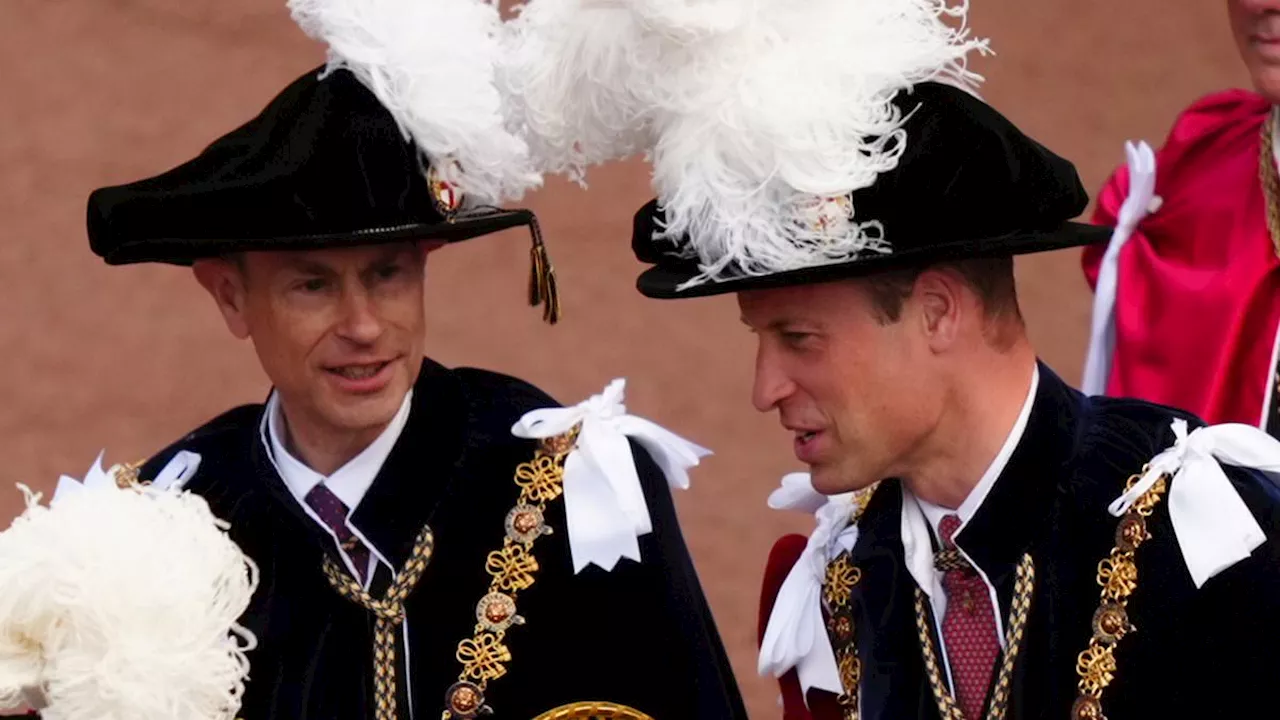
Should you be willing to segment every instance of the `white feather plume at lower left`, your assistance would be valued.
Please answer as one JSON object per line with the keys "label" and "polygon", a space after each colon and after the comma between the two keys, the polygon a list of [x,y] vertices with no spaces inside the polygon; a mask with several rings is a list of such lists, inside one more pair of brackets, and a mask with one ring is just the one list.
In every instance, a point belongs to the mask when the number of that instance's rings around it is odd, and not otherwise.
{"label": "white feather plume at lower left", "polygon": [[256,645],[254,635],[237,624],[258,584],[257,567],[226,534],[227,524],[214,516],[203,497],[171,487],[119,487],[98,462],[82,483],[63,477],[55,502],[44,506],[39,495],[20,485],[27,498],[27,508],[0,537],[0,666],[0,710],[36,704],[45,720],[99,720],[107,718],[146,720],[231,720],[238,712],[249,668],[247,653]]}

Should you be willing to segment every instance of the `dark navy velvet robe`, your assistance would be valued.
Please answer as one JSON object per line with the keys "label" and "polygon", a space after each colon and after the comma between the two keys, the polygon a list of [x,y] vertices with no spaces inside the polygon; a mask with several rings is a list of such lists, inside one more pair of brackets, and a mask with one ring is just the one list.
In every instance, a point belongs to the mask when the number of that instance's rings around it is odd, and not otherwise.
{"label": "dark navy velvet robe", "polygon": [[[1184,417],[1193,428],[1203,423],[1180,411],[1133,400],[1085,397],[1041,365],[1039,386],[1025,432],[1001,475],[972,519],[955,538],[996,586],[1002,617],[1009,617],[1017,560],[1028,551],[1034,560],[1036,580],[1024,642],[1015,666],[1008,720],[1068,720],[1077,692],[1076,660],[1092,636],[1092,617],[1099,604],[1098,564],[1113,548],[1118,519],[1107,512],[1108,505],[1123,492],[1126,480],[1174,441],[1171,419]],[[1276,713],[1275,687],[1280,674],[1280,491],[1259,473],[1227,467],[1227,474],[1268,537],[1249,557],[1195,589],[1170,524],[1167,493],[1147,522],[1152,537],[1137,550],[1138,585],[1127,604],[1136,631],[1119,641],[1115,679],[1101,696],[1108,720],[1269,717]],[[915,620],[915,583],[905,565],[901,531],[902,489],[898,480],[885,480],[867,504],[852,558],[863,574],[855,592],[857,636],[863,675],[863,720],[936,720],[940,717],[925,673]],[[810,708],[804,708],[794,670],[782,679],[787,720],[839,720],[833,695],[815,689],[809,693]],[[761,617],[766,619],[777,590],[803,544],[788,536],[776,546],[766,578]]]}
{"label": "dark navy velvet robe", "polygon": [[[655,531],[641,539],[642,563],[623,559],[611,573],[592,566],[573,574],[561,498],[549,504],[546,518],[555,533],[537,541],[533,550],[540,567],[534,586],[517,594],[517,608],[528,624],[508,629],[505,641],[512,655],[506,676],[490,681],[486,695],[495,720],[526,720],[567,702],[597,700],[626,704],[662,720],[745,719],[744,708],[710,612],[685,545],[665,479],[649,457],[633,444]],[[556,404],[538,390],[513,378],[474,369],[448,369],[428,360],[422,368],[406,428],[351,519],[399,567],[405,562],[421,526],[428,523],[435,534],[435,552],[417,588],[408,599],[410,676],[399,683],[400,717],[438,720],[447,688],[458,679],[457,645],[474,633],[476,604],[490,586],[484,563],[489,552],[502,547],[505,517],[519,496],[512,472],[534,455],[534,443],[511,436],[510,427],[525,411]],[[201,466],[185,487],[207,499],[216,515],[230,523],[230,535],[261,569],[261,583],[242,622],[259,638],[241,716],[246,720],[358,720],[373,717],[372,616],[331,589],[321,570],[324,554],[336,555],[331,538],[306,516],[275,471],[260,441],[261,404],[235,409],[204,425],[150,460],[141,475],[149,478],[180,448],[201,454]]]}

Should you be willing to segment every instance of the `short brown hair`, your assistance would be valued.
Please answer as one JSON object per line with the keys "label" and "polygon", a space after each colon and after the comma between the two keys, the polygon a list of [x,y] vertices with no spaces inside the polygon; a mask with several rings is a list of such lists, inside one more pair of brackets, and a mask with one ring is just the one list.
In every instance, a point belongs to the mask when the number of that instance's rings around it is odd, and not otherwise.
{"label": "short brown hair", "polygon": [[1013,257],[998,257],[950,261],[883,273],[867,277],[864,281],[870,293],[874,309],[882,324],[892,324],[900,319],[904,302],[911,294],[916,280],[925,270],[945,268],[956,271],[982,300],[987,319],[1014,318],[1020,323],[1022,319],[1017,299]]}

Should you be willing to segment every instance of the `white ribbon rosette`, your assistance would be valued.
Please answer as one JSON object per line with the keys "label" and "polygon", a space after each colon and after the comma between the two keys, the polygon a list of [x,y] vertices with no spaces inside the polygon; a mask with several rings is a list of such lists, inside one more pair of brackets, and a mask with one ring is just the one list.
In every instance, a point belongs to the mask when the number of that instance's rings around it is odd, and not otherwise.
{"label": "white ribbon rosette", "polygon": [[1198,428],[1189,433],[1186,420],[1176,419],[1170,424],[1175,436],[1174,444],[1151,460],[1140,479],[1109,506],[1109,511],[1117,517],[1122,515],[1163,476],[1169,476],[1168,508],[1172,524],[1186,565],[1198,589],[1210,578],[1245,558],[1266,540],[1265,534],[1223,471],[1220,462],[1263,471],[1273,482],[1280,473],[1280,442],[1255,427],[1242,424],[1223,424]]}
{"label": "white ribbon rosette", "polygon": [[712,453],[650,421],[628,414],[623,403],[625,379],[615,379],[600,393],[572,407],[538,409],[525,414],[511,431],[519,438],[544,439],[561,435],[580,425],[576,446],[565,460],[563,482],[569,539],[575,574],[591,563],[610,571],[622,557],[640,561],[638,538],[652,531],[652,523],[628,439],[634,439],[651,456],[673,488],[689,488],[688,470]]}

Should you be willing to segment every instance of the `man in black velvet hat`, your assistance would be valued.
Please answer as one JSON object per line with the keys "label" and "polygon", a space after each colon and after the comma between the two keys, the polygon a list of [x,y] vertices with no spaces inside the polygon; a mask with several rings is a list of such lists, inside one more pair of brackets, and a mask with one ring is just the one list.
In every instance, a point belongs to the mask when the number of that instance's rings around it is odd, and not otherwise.
{"label": "man in black velvet hat", "polygon": [[241,715],[248,720],[443,718],[623,717],[673,720],[745,717],[743,705],[677,522],[668,485],[682,486],[705,450],[624,413],[621,380],[578,407],[564,408],[521,380],[482,370],[446,368],[424,357],[424,263],[428,252],[452,242],[528,225],[534,241],[531,299],[553,323],[559,312],[551,269],[531,212],[495,208],[539,181],[522,138],[506,129],[506,101],[493,83],[502,26],[495,6],[476,0],[296,0],[290,5],[301,26],[330,45],[329,66],[303,74],[248,123],[216,141],[196,158],[155,178],[95,191],[88,202],[91,248],[109,263],[159,262],[191,266],[236,337],[250,339],[274,388],[265,404],[238,407],[183,436],[139,468],[144,482],[176,459],[190,465],[183,488],[203,496],[262,574],[259,588],[241,622],[257,639]]}
{"label": "man in black velvet hat", "polygon": [[[637,284],[649,298],[678,299],[735,293],[743,322],[758,340],[752,402],[760,412],[776,411],[808,473],[788,476],[769,504],[816,514],[814,535],[783,537],[770,557],[762,600],[760,671],[781,677],[785,718],[925,720],[1251,717],[1274,703],[1274,679],[1280,671],[1280,491],[1259,469],[1280,472],[1280,445],[1252,427],[1205,426],[1187,413],[1138,401],[1084,397],[1037,360],[1018,307],[1012,256],[1104,241],[1107,231],[1072,222],[1088,203],[1073,166],[1035,142],[977,97],[964,58],[985,46],[964,31],[964,7],[917,0],[736,4],[737,15],[712,17],[681,4],[636,2],[637,14],[579,25],[628,47],[608,49],[610,57],[628,58],[626,94],[610,96],[585,75],[565,98],[534,84],[526,102],[549,116],[542,145],[569,167],[609,157],[611,148],[588,143],[612,131],[651,152],[657,197],[635,216],[633,247],[647,268]],[[575,122],[583,144],[564,143],[552,131]],[[568,42],[572,55],[592,55]]]}

